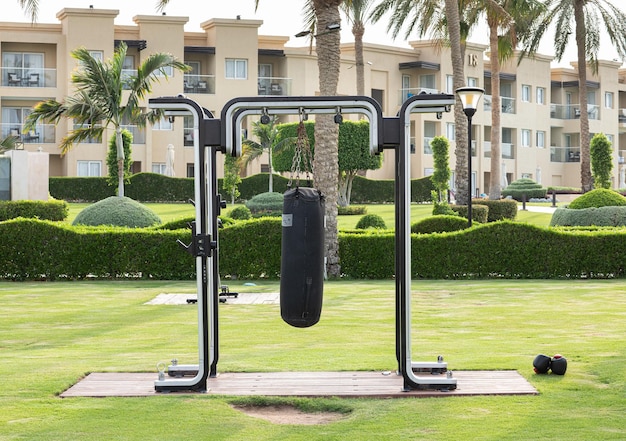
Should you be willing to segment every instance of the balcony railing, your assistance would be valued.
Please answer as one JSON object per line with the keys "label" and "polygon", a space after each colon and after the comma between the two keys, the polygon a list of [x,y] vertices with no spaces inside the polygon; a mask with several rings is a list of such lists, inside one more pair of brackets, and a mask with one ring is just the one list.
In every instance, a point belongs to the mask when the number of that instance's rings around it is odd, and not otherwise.
{"label": "balcony railing", "polygon": [[418,88],[406,88],[400,89],[399,94],[399,105],[401,105],[409,98],[415,95],[422,94],[420,93],[436,94],[441,93],[436,89],[420,87]]}
{"label": "balcony railing", "polygon": [[2,81],[2,86],[9,87],[57,87],[57,69],[39,68],[1,67]]}
{"label": "balcony railing", "polygon": [[[500,143],[500,146],[502,159],[515,159],[515,153],[514,144],[508,143]],[[491,142],[483,142],[483,152],[485,158],[491,158]]]}
{"label": "balcony railing", "polygon": [[2,139],[11,136],[15,137],[17,141],[26,144],[34,144],[55,143],[56,131],[55,125],[49,124],[38,124],[35,129],[25,133],[23,130],[23,123],[1,123]]}
{"label": "balcony railing", "polygon": [[[515,98],[500,96],[501,104],[501,112],[508,114],[515,114]],[[484,111],[490,112],[492,108],[492,95],[484,95],[483,100],[483,107]]]}
{"label": "balcony railing", "polygon": [[210,75],[184,74],[184,92],[187,93],[210,94],[215,94],[215,75]]}
{"label": "balcony railing", "polygon": [[561,163],[568,162],[580,162],[580,147],[558,147],[552,146],[550,153],[550,158],[551,162],[557,162]]}
{"label": "balcony railing", "polygon": [[618,120],[621,125],[622,124],[626,124],[626,108],[621,108],[619,109]]}
{"label": "balcony railing", "polygon": [[[551,118],[558,119],[575,119],[580,118],[581,111],[579,104],[566,105],[556,104],[551,104]],[[588,118],[592,120],[599,120],[600,115],[600,110],[598,105],[593,105],[589,104],[587,107],[588,111]],[[620,122],[622,121],[620,118]]]}
{"label": "balcony railing", "polygon": [[258,94],[263,96],[268,95],[290,95],[291,85],[291,78],[269,77],[258,77]]}

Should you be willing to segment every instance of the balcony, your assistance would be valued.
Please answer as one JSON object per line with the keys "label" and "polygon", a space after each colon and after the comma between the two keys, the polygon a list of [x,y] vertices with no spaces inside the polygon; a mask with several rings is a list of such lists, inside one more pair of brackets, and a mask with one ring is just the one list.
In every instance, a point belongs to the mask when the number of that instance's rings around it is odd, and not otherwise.
{"label": "balcony", "polygon": [[184,74],[184,93],[205,94],[215,94],[215,75],[210,75]]}
{"label": "balcony", "polygon": [[[500,146],[502,159],[515,159],[515,151],[514,144],[508,143],[502,143],[501,141]],[[491,158],[491,142],[483,142],[483,152],[485,158]]]}
{"label": "balcony", "polygon": [[2,67],[2,86],[7,87],[26,87],[31,88],[52,87],[56,87],[57,79],[56,69],[36,68]]}
{"label": "balcony", "polygon": [[418,95],[422,93],[435,94],[441,93],[436,89],[420,87],[418,88],[404,88],[399,90],[399,105],[401,105],[409,98],[415,95]]}
{"label": "balcony", "polygon": [[[501,104],[501,113],[508,114],[515,114],[515,98],[500,96]],[[483,109],[487,112],[491,112],[492,106],[492,95],[483,95]]]}
{"label": "balcony", "polygon": [[[580,118],[581,111],[579,104],[566,105],[556,104],[551,104],[550,106],[551,118],[558,119],[575,119]],[[591,120],[599,120],[600,109],[598,105],[589,104],[587,107],[588,111],[588,118]],[[622,121],[620,118],[620,122]]]}
{"label": "balcony", "polygon": [[269,77],[258,77],[258,95],[262,96],[271,95],[284,95],[289,96],[291,88],[291,78]]}
{"label": "balcony", "polygon": [[15,137],[17,142],[25,144],[42,144],[55,143],[56,133],[56,127],[52,124],[38,124],[34,130],[24,133],[23,128],[23,123],[2,123],[1,126],[2,139],[12,136]]}
{"label": "balcony", "polygon": [[570,162],[580,162],[580,147],[558,147],[552,146],[550,153],[550,161],[553,162],[563,163]]}

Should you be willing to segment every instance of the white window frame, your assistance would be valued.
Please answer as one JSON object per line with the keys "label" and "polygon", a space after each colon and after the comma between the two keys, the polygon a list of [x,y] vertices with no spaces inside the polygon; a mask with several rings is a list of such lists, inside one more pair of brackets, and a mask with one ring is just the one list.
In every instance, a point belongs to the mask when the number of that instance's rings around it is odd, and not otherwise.
{"label": "white window frame", "polygon": [[153,162],[151,167],[152,173],[161,174],[161,175],[165,175],[166,163],[157,163]]}
{"label": "white window frame", "polygon": [[[102,161],[90,160],[77,160],[77,176],[82,177],[102,177]],[[83,169],[86,167],[86,175],[85,170],[81,170],[81,165]]]}
{"label": "white window frame", "polygon": [[450,122],[446,123],[446,137],[447,137],[449,141],[455,141],[455,123],[451,123]]}
{"label": "white window frame", "polygon": [[545,96],[546,89],[543,87],[537,87],[536,90],[536,100],[537,104],[545,104]]}
{"label": "white window frame", "polygon": [[604,104],[605,108],[609,109],[613,109],[614,105],[614,96],[613,92],[605,92],[604,99]]}
{"label": "white window frame", "polygon": [[544,131],[538,131],[540,130],[536,131],[536,147],[539,148],[545,148],[545,138],[546,132]]}
{"label": "white window frame", "polygon": [[454,86],[454,79],[453,75],[446,75],[446,93],[450,94],[454,94],[455,93]]}
{"label": "white window frame", "polygon": [[467,80],[467,86],[470,87],[478,87],[478,78],[474,77],[468,77]]}
{"label": "white window frame", "polygon": [[168,77],[173,77],[174,75],[174,71],[173,66],[165,66],[160,69],[154,71],[154,76],[163,78],[167,76]]}
{"label": "white window frame", "polygon": [[104,60],[104,51],[102,50],[89,50],[89,55],[93,58],[101,62],[101,64]]}
{"label": "white window frame", "polygon": [[531,130],[529,129],[521,129],[521,146],[527,148],[531,147]]}
{"label": "white window frame", "polygon": [[531,98],[531,86],[524,83],[521,87],[521,101],[524,102],[530,102]]}
{"label": "white window frame", "polygon": [[162,117],[161,119],[156,122],[152,125],[153,130],[165,131],[169,131],[173,130],[173,123],[171,122],[170,121],[169,117]]}
{"label": "white window frame", "polygon": [[225,58],[225,78],[230,79],[235,79],[246,80],[248,77],[248,59]]}

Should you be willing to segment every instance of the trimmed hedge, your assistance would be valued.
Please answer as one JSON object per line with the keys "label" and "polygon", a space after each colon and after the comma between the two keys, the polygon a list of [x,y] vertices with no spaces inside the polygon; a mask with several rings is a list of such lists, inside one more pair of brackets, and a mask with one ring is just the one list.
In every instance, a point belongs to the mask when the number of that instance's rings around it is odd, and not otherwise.
{"label": "trimmed hedge", "polygon": [[364,229],[373,228],[382,229],[386,229],[386,225],[383,219],[380,215],[374,214],[366,214],[360,218],[355,227],[357,229]]}
{"label": "trimmed hedge", "polygon": [[19,200],[21,201],[0,201],[0,222],[11,219],[20,217],[27,218],[36,218],[44,220],[59,221],[66,220],[69,213],[69,206],[67,202],[55,200],[41,201]]}
{"label": "trimmed hedge", "polygon": [[473,207],[477,205],[488,206],[487,222],[492,222],[502,220],[513,220],[516,218],[518,210],[518,205],[515,200],[507,199],[494,200],[484,199],[472,199]]}
{"label": "trimmed hedge", "polygon": [[96,227],[74,226],[32,219],[16,219],[0,223],[0,236],[4,237],[0,244],[0,278],[17,280],[32,280],[83,279],[89,276],[108,278],[150,278],[164,280],[183,280],[195,278],[195,268],[194,259],[190,254],[183,252],[177,243],[177,239],[189,244],[191,235],[189,230],[180,230],[132,229],[117,227]]}
{"label": "trimmed hedge", "polygon": [[[477,226],[463,231],[412,236],[412,277],[432,279],[510,278],[546,279],[553,278],[626,278],[626,228],[581,230],[542,228],[527,224],[502,221]],[[149,228],[133,229],[114,227],[72,227],[61,223],[19,218],[0,223],[0,278],[18,280],[80,279],[93,276],[107,278],[149,278],[167,280],[186,280],[195,278],[195,259],[178,246],[177,239],[187,244],[192,240],[189,229],[170,230]],[[234,276],[246,278],[279,278],[282,228],[280,219],[263,218],[233,223],[220,230],[219,247],[221,277]],[[394,232],[389,230],[369,230],[358,234],[342,232],[338,235],[342,272],[345,276],[355,278],[389,279],[394,277]]]}
{"label": "trimmed hedge", "polygon": [[584,194],[573,200],[568,206],[569,209],[574,209],[597,208],[611,206],[626,206],[626,198],[617,192],[609,189],[599,188],[601,189],[595,189]]}
{"label": "trimmed hedge", "polygon": [[510,196],[514,199],[521,202],[525,196],[527,201],[533,198],[546,198],[547,189],[542,186],[531,179],[525,178],[521,178],[513,182],[502,191],[502,196],[506,197]]}
{"label": "trimmed hedge", "polygon": [[[482,199],[480,204],[472,204],[472,220],[476,222],[483,223],[488,223],[488,217],[489,207],[482,204]],[[468,205],[450,205],[451,208],[462,217],[467,219],[468,215]]]}
{"label": "trimmed hedge", "polygon": [[550,222],[550,226],[608,226],[613,227],[622,226],[626,226],[626,207],[606,206],[607,207],[577,209],[561,208],[557,208],[553,214]]}
{"label": "trimmed hedge", "polygon": [[435,215],[416,222],[411,225],[411,232],[415,234],[427,234],[462,230],[468,227],[468,222],[466,218],[454,215]]}
{"label": "trimmed hedge", "polygon": [[158,215],[146,206],[130,198],[125,197],[112,196],[88,206],[81,211],[73,221],[73,225],[97,226],[102,225],[110,225],[133,228],[139,228],[160,225],[162,222]]}

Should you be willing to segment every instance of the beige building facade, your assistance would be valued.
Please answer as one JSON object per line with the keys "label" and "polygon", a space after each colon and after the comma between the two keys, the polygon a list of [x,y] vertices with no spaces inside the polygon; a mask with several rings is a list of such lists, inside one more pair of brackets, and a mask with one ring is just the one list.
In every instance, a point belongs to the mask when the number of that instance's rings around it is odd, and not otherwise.
{"label": "beige building facade", "polygon": [[[102,140],[79,144],[63,157],[58,148],[60,140],[72,127],[72,121],[61,120],[57,126],[42,124],[26,134],[22,129],[25,118],[37,102],[52,98],[60,101],[73,93],[70,77],[77,64],[70,54],[77,47],[86,47],[96,58],[109,59],[121,41],[129,46],[125,67],[130,75],[150,53],[169,52],[192,67],[188,73],[174,72],[154,86],[152,96],[170,96],[183,93],[218,117],[223,105],[234,97],[265,95],[319,95],[317,61],[304,40],[301,48],[288,46],[289,36],[258,36],[261,21],[213,18],[203,22],[198,33],[183,30],[189,18],[163,15],[134,17],[134,25],[115,25],[118,10],[65,8],[57,14],[58,24],[0,23],[1,79],[0,89],[1,101],[0,124],[2,136],[16,136],[24,150],[48,152],[50,176],[104,176],[108,173],[105,160],[110,133]],[[537,55],[518,64],[516,58],[502,66],[501,79],[502,133],[501,140],[503,185],[525,176],[547,186],[580,187],[579,107],[578,82],[575,68],[551,68],[552,57]],[[394,116],[408,97],[423,92],[453,92],[449,51],[426,41],[415,41],[409,49],[365,43],[365,92],[380,103],[386,116]],[[598,73],[588,72],[588,111],[591,133],[605,133],[614,144],[614,187],[626,187],[623,170],[626,153],[626,70],[617,62],[601,60]],[[167,119],[146,128],[126,126],[133,134],[133,171],[165,173],[168,145],[174,146],[174,172],[177,177],[194,176],[191,120],[178,118],[172,123]],[[469,43],[465,55],[464,63],[467,85],[485,88],[485,96],[473,120],[472,135],[473,164],[472,188],[475,194],[488,193],[491,164],[490,128],[491,124],[491,73],[485,45]],[[439,120],[435,114],[416,115],[410,124],[413,178],[427,176],[434,170],[429,143],[434,136],[444,135],[451,141],[451,168],[455,171],[453,113],[445,113]],[[356,95],[356,73],[353,43],[342,44],[339,94]],[[385,150],[382,169],[367,172],[368,178],[393,179],[393,151]],[[263,157],[248,167],[247,175],[268,170],[267,158]]]}

